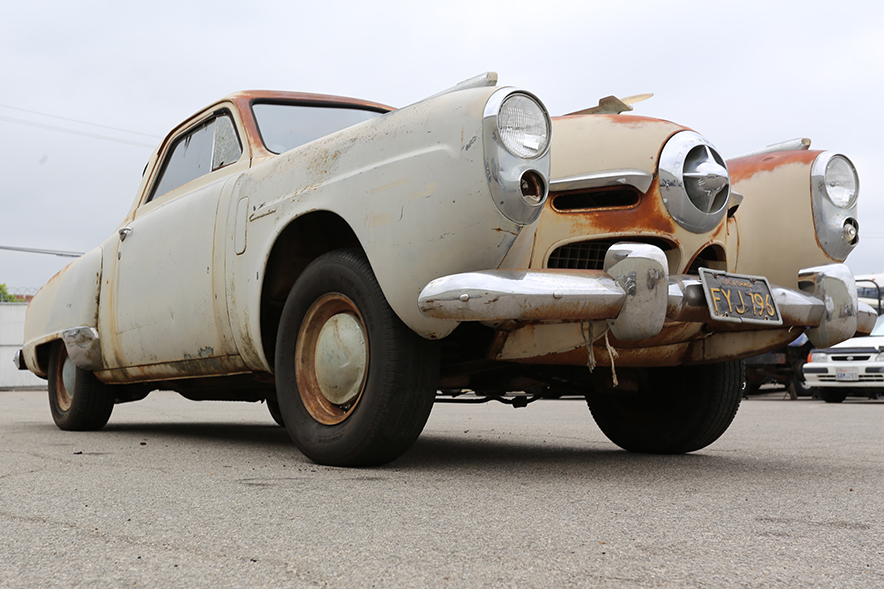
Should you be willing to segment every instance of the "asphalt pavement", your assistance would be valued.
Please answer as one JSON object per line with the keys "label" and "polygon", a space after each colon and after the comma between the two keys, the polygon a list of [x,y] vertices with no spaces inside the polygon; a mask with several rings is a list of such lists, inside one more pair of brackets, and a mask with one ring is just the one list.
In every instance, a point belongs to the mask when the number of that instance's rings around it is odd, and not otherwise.
{"label": "asphalt pavement", "polygon": [[437,405],[421,438],[403,458],[383,468],[349,469],[318,466],[303,458],[261,404],[186,401],[173,393],[155,392],[142,402],[117,406],[106,429],[90,433],[62,432],[52,424],[45,392],[0,392],[0,586],[17,587],[794,587],[884,587],[884,401],[849,400],[836,406],[805,398],[789,402],[779,392],[745,400],[732,427],[712,446],[687,456],[630,455],[611,444],[596,427],[583,401],[542,401],[520,410],[501,405]]}

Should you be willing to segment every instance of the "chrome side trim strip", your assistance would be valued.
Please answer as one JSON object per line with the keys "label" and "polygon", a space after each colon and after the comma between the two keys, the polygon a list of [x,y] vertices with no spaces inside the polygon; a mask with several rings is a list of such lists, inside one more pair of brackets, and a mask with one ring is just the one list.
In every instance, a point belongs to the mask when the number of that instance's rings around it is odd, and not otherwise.
{"label": "chrome side trim strip", "polygon": [[556,179],[550,181],[550,190],[557,192],[615,186],[632,186],[644,194],[649,189],[653,180],[653,174],[640,169],[619,169],[572,176]]}

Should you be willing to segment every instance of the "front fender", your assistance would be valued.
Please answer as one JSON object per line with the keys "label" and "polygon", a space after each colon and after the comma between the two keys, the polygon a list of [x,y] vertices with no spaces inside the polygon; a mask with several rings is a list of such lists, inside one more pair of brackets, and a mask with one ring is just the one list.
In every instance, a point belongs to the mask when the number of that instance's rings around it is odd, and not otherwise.
{"label": "front fender", "polygon": [[[801,268],[843,262],[855,245],[845,244],[837,256],[828,255],[820,236],[825,230],[820,225],[821,217],[830,216],[821,205],[821,199],[815,194],[812,179],[815,162],[829,152],[802,150],[791,150],[781,152],[758,154],[730,160],[728,165],[734,190],[743,195],[744,199],[734,215],[736,230],[729,235],[729,249],[737,249],[736,261],[730,258],[729,270],[738,273],[766,276],[771,282],[797,289],[797,277]],[[839,211],[841,215],[856,218],[856,204],[851,210]],[[839,228],[842,221],[836,220]]]}
{"label": "front fender", "polygon": [[99,291],[102,273],[102,247],[96,247],[67,266],[50,279],[38,292],[29,304],[26,317],[24,337],[23,358],[29,370],[42,377],[47,377],[47,356],[38,353],[40,347],[54,340],[62,339],[64,331],[76,328],[97,328]]}

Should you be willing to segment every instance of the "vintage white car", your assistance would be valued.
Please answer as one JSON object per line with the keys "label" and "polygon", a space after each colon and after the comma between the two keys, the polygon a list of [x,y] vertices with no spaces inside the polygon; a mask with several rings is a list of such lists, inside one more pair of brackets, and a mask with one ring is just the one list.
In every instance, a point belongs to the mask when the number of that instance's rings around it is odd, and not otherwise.
{"label": "vintage white car", "polygon": [[322,464],[379,465],[402,455],[419,436],[435,400],[498,400],[518,405],[567,393],[584,395],[600,428],[620,447],[640,452],[679,453],[705,448],[727,430],[741,401],[742,358],[781,346],[804,330],[821,347],[870,330],[875,313],[858,303],[852,274],[842,263],[858,239],[855,215],[858,181],[849,160],[838,154],[776,147],[728,164],[702,135],[671,122],[619,114],[631,107],[612,97],[597,107],[552,120],[537,97],[521,89],[496,87],[496,74],[485,74],[401,110],[347,98],[295,93],[245,92],[229,96],[190,117],[169,134],[150,158],[132,210],[111,237],[51,279],[29,305],[24,348],[15,356],[18,365],[48,379],[51,413],[61,429],[99,429],[108,421],[114,403],[139,400],[155,389],[175,390],[189,399],[264,401],[306,456]]}

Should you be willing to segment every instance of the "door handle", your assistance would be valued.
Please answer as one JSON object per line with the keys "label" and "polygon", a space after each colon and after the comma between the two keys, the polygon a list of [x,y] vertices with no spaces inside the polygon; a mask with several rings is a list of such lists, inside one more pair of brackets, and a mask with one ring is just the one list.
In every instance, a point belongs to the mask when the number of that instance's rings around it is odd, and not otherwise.
{"label": "door handle", "polygon": [[120,238],[121,241],[125,241],[126,237],[134,230],[130,227],[128,226],[122,228],[118,231]]}

